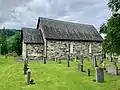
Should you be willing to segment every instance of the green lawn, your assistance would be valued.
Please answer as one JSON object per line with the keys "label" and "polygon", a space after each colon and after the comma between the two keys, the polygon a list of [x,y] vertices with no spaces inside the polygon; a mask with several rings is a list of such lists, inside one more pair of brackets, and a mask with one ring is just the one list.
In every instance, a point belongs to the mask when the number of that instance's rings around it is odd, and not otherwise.
{"label": "green lawn", "polygon": [[[66,67],[66,61],[62,62],[62,64],[58,64],[57,62],[49,61],[46,65],[41,63],[42,62],[31,62],[30,61],[29,66],[32,72],[32,76],[31,77],[35,80],[36,84],[32,85],[26,85],[26,77],[27,76],[23,75],[23,62],[16,62],[15,58],[11,57],[8,57],[6,60],[5,57],[1,56],[0,59],[0,90],[120,90],[120,76],[105,75],[105,82],[103,83],[97,83],[93,81],[95,78],[94,69],[90,61],[85,60],[84,65],[84,69],[85,71],[88,66],[91,70],[91,75],[92,76],[88,77],[85,72],[78,72],[77,68],[78,64],[78,62],[71,62],[71,67]],[[107,66],[109,64],[105,65]],[[107,61],[105,62],[107,63]]]}

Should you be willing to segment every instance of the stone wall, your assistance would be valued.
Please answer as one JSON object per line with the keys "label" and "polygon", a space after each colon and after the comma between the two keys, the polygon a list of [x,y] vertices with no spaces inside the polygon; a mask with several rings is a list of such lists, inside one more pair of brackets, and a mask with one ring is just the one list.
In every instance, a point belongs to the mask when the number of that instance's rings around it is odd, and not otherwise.
{"label": "stone wall", "polygon": [[47,59],[53,59],[58,58],[61,54],[62,56],[62,58],[66,58],[70,51],[70,46],[68,46],[72,44],[73,48],[73,53],[70,54],[74,57],[77,55],[78,55],[82,54],[87,56],[89,53],[89,46],[91,43],[91,52],[94,53],[101,53],[102,50],[101,43],[97,42],[84,42],[80,41],[82,42],[74,41],[59,41],[51,40],[47,40]]}
{"label": "stone wall", "polygon": [[26,44],[26,51],[27,55],[30,60],[38,60],[42,59],[43,53],[43,45],[41,44]]}

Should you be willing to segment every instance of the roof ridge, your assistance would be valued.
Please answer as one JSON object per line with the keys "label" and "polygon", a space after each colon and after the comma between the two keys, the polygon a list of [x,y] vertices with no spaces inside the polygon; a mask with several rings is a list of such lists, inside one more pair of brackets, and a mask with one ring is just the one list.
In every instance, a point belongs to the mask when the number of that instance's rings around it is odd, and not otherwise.
{"label": "roof ridge", "polygon": [[50,20],[54,21],[63,22],[71,24],[83,25],[88,26],[94,26],[89,24],[84,24],[75,22],[62,20],[49,18],[47,17],[39,17],[41,21],[42,20]]}

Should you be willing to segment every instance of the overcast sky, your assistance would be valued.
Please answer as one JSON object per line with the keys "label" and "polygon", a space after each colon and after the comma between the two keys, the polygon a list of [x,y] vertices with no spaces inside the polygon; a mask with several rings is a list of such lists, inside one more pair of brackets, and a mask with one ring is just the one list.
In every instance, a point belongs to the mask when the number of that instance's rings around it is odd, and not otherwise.
{"label": "overcast sky", "polygon": [[12,28],[21,29],[21,27],[34,27],[35,29],[37,22],[37,20],[39,16],[55,19],[61,20],[74,22],[87,24],[91,24],[95,26],[98,29],[102,23],[108,19],[111,15],[111,13],[107,6],[107,1],[109,0],[0,0],[0,28],[6,27],[7,28]]}

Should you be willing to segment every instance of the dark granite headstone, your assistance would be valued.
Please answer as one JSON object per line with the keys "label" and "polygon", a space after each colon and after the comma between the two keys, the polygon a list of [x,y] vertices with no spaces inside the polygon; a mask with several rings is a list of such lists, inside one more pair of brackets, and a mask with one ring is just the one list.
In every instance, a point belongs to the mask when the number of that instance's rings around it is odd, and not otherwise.
{"label": "dark granite headstone", "polygon": [[70,56],[68,54],[67,59],[67,67],[70,67]]}
{"label": "dark granite headstone", "polygon": [[46,57],[43,57],[43,64],[46,64]]}
{"label": "dark granite headstone", "polygon": [[88,67],[86,70],[87,76],[90,76],[90,69]]}
{"label": "dark granite headstone", "polygon": [[96,73],[95,71],[96,82],[104,82],[104,69],[102,68],[96,67],[95,69]]}

